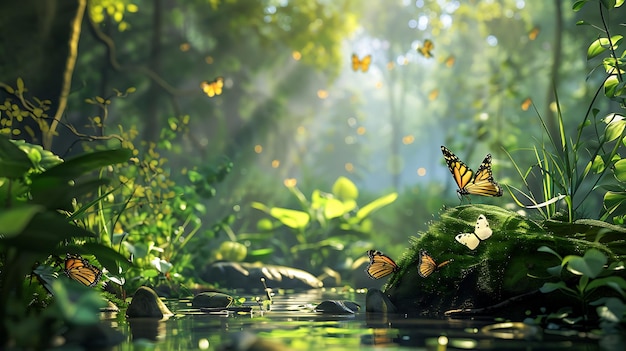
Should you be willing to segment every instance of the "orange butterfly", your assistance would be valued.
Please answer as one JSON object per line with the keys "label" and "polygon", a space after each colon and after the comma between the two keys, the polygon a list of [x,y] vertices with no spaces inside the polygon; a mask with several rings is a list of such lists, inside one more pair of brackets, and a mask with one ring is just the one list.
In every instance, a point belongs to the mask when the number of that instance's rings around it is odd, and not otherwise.
{"label": "orange butterfly", "polygon": [[367,253],[371,262],[369,264],[365,271],[371,279],[379,279],[386,276],[399,270],[398,265],[389,257],[381,252],[377,250],[369,250]]}
{"label": "orange butterfly", "polygon": [[352,54],[352,69],[357,72],[360,68],[363,72],[367,72],[369,68],[371,61],[371,55],[368,55],[364,57],[360,61],[356,54]]}
{"label": "orange butterfly", "polygon": [[427,39],[425,39],[423,45],[419,46],[418,45],[417,51],[422,54],[425,58],[430,58],[434,56],[432,52],[434,48],[434,44],[431,40]]}
{"label": "orange butterfly", "polygon": [[92,265],[85,259],[78,255],[68,253],[64,263],[65,267],[64,272],[71,278],[87,286],[92,287],[96,285],[100,279],[103,272],[98,268]]}
{"label": "orange butterfly", "polygon": [[458,194],[462,196],[471,195],[478,195],[494,197],[502,196],[503,192],[502,188],[493,180],[491,165],[491,155],[487,154],[483,161],[475,173],[458,158],[457,156],[444,146],[440,147],[449,170],[458,186]]}
{"label": "orange butterfly", "polygon": [[216,79],[210,82],[206,81],[201,82],[201,87],[206,95],[209,97],[217,96],[222,94],[222,90],[224,86],[224,79],[221,77],[217,77]]}
{"label": "orange butterfly", "polygon": [[437,264],[431,256],[424,250],[420,250],[419,254],[418,269],[418,273],[421,277],[425,278],[431,275],[433,272],[450,263],[453,261],[452,259],[445,261],[439,264]]}
{"label": "orange butterfly", "polygon": [[530,107],[532,104],[532,99],[529,97],[523,101],[521,105],[521,109],[524,111],[527,111]]}
{"label": "orange butterfly", "polygon": [[445,65],[449,68],[453,66],[455,62],[455,56],[453,55],[449,55],[444,61]]}

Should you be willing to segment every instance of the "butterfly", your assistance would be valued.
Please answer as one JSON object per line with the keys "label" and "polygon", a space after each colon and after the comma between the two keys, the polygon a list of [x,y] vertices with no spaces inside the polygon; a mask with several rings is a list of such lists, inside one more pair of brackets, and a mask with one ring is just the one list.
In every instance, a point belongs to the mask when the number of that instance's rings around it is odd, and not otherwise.
{"label": "butterfly", "polygon": [[421,277],[425,278],[431,275],[433,272],[450,263],[453,261],[452,259],[445,261],[439,264],[437,264],[431,256],[424,250],[420,250],[419,254],[418,267],[418,273]]}
{"label": "butterfly", "polygon": [[473,233],[464,233],[456,235],[455,239],[460,243],[466,246],[471,250],[475,249],[481,241],[488,239],[492,235],[492,231],[486,218],[482,213],[478,218],[476,222],[475,228]]}
{"label": "butterfly", "polygon": [[352,54],[352,69],[357,72],[360,68],[363,72],[367,72],[369,68],[371,61],[371,55],[368,55],[364,57],[360,60],[356,54]]}
{"label": "butterfly", "polygon": [[367,253],[371,262],[369,264],[365,271],[371,279],[379,279],[386,276],[399,270],[398,265],[389,257],[381,252],[377,250],[368,250]]}
{"label": "butterfly", "polygon": [[485,196],[496,197],[502,196],[503,190],[493,179],[491,165],[491,155],[487,154],[476,173],[475,173],[460,160],[457,156],[444,146],[441,146],[441,149],[450,172],[451,172],[456,183],[459,188],[457,191],[459,195],[464,196],[472,194]]}
{"label": "butterfly", "polygon": [[224,79],[221,77],[217,77],[217,78],[210,82],[206,81],[201,82],[201,87],[206,95],[210,97],[221,95],[224,84]]}
{"label": "butterfly", "polygon": [[430,58],[434,56],[431,51],[434,49],[434,44],[431,40],[427,39],[425,39],[423,45],[419,46],[418,45],[417,51],[422,54],[425,58]]}
{"label": "butterfly", "polygon": [[64,265],[65,267],[64,272],[71,278],[87,286],[92,287],[96,285],[100,279],[103,272],[98,268],[92,265],[85,259],[78,255],[74,255],[68,253]]}

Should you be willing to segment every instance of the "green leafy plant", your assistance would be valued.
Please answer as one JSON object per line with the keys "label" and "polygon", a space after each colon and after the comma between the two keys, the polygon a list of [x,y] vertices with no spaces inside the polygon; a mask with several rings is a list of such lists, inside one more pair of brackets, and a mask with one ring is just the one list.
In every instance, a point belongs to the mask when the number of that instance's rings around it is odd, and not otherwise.
{"label": "green leafy plant", "polygon": [[[130,151],[125,149],[107,150],[81,155],[64,161],[47,151],[27,143],[11,141],[0,134],[0,248],[0,340],[22,342],[39,347],[46,345],[50,337],[59,333],[65,323],[85,324],[91,321],[82,311],[92,311],[97,317],[97,304],[93,304],[95,297],[87,294],[82,302],[63,299],[57,302],[63,308],[72,305],[76,314],[29,311],[28,306],[38,303],[45,307],[48,294],[43,286],[53,293],[64,296],[74,288],[58,283],[57,273],[44,263],[64,255],[68,252],[93,255],[109,270],[117,269],[125,259],[109,247],[98,243],[95,233],[77,225],[76,218],[93,205],[93,201],[77,208],[75,200],[92,193],[110,181],[105,178],[88,176],[101,168],[127,160],[130,156]],[[42,338],[23,338],[31,329],[46,324]],[[45,284],[31,284],[29,277],[37,278]]]}
{"label": "green leafy plant", "polygon": [[[565,217],[569,222],[574,221],[581,206],[589,200],[589,195],[600,188],[609,189],[604,196],[604,212],[599,216],[606,220],[611,214],[622,216],[626,213],[626,192],[623,184],[626,180],[626,161],[622,160],[619,154],[622,144],[626,145],[625,134],[626,122],[623,115],[612,112],[600,119],[600,109],[594,107],[601,92],[609,99],[620,103],[623,110],[626,96],[623,77],[626,67],[624,60],[626,50],[619,55],[617,51],[623,39],[621,35],[612,35],[604,16],[604,12],[619,11],[623,1],[598,1],[599,11],[602,21],[601,26],[592,26],[600,31],[600,37],[590,44],[587,51],[587,60],[590,61],[604,54],[609,54],[596,66],[604,68],[605,76],[578,127],[575,137],[570,140],[566,135],[566,128],[558,98],[556,102],[557,109],[556,122],[558,132],[555,136],[535,107],[549,143],[542,142],[540,148],[533,147],[536,164],[523,172],[509,153],[508,155],[523,183],[526,191],[510,186],[509,190],[515,202],[522,207],[538,209],[544,218],[552,218],[557,212],[557,206],[560,200],[564,200],[566,212]],[[541,196],[535,195],[532,184],[532,178],[541,179]],[[618,183],[612,185],[603,183],[612,171]],[[523,201],[511,191],[511,188],[533,204],[525,207]],[[578,1],[572,6],[576,12],[589,1]],[[578,25],[590,25],[584,21],[579,21]]]}
{"label": "green leafy plant", "polygon": [[285,241],[278,238],[272,241],[280,253],[285,257],[286,262],[311,268],[315,271],[320,271],[325,267],[337,268],[343,264],[346,258],[343,253],[346,247],[359,240],[367,240],[372,234],[370,216],[374,211],[391,203],[397,199],[397,193],[391,193],[375,200],[361,207],[357,206],[358,190],[355,184],[347,178],[339,176],[332,188],[332,193],[326,193],[320,190],[313,190],[310,200],[294,185],[286,183],[288,189],[296,198],[302,209],[298,210],[279,207],[271,207],[259,202],[252,203],[252,207],[264,212],[278,221],[278,225],[271,224],[267,226],[264,219],[260,220],[259,227],[266,227],[268,233],[274,234],[280,226],[287,228],[291,234]]}
{"label": "green leafy plant", "polygon": [[[559,265],[548,268],[548,271],[552,277],[558,280],[554,282],[546,282],[539,290],[544,293],[558,291],[580,302],[583,314],[579,318],[585,321],[589,319],[589,306],[597,306],[598,315],[603,318],[610,318],[614,321],[621,321],[625,312],[623,300],[626,296],[626,280],[621,276],[617,274],[625,268],[623,262],[612,262],[607,267],[608,259],[606,254],[595,248],[588,249],[583,256],[569,255],[563,257],[553,250],[543,245],[538,251],[552,254],[560,260]],[[606,296],[609,291],[613,292],[618,296]]]}

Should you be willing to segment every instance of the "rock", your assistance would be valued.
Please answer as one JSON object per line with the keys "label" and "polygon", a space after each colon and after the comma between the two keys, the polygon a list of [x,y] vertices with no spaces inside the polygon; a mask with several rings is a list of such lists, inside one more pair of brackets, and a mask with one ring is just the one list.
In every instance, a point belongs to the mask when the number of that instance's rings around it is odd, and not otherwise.
{"label": "rock", "polygon": [[224,308],[229,307],[232,303],[234,299],[229,295],[217,292],[203,292],[194,296],[192,300],[192,307],[197,308]]}
{"label": "rock", "polygon": [[265,279],[267,285],[274,288],[293,289],[304,289],[321,288],[324,284],[313,275],[305,271],[295,268],[257,263],[235,262],[218,262],[208,266],[201,278],[208,282],[217,283],[227,288],[238,288],[248,290],[264,289],[260,278]]}
{"label": "rock", "polygon": [[[611,262],[618,257],[615,252],[622,250],[623,240],[616,243],[609,241],[606,244],[585,240],[585,234],[559,229],[568,235],[556,235],[545,225],[498,207],[486,205],[468,205],[449,209],[442,213],[440,221],[433,223],[427,232],[414,240],[410,249],[398,262],[400,270],[389,279],[384,291],[391,303],[402,313],[432,317],[441,316],[447,311],[447,315],[481,313],[509,318],[523,319],[528,311],[537,315],[542,307],[554,312],[561,307],[580,306],[580,302],[568,299],[559,293],[544,294],[537,291],[548,279],[547,268],[561,263],[554,255],[536,251],[540,246],[547,246],[564,256],[572,254],[581,255],[589,248],[594,247],[605,253]],[[455,236],[461,233],[473,233],[479,214],[485,215],[493,232],[492,236],[481,242],[473,251],[456,241]],[[425,278],[418,275],[419,250],[427,250],[437,263],[452,259],[453,261]],[[379,310],[381,306],[389,306],[385,303],[369,298],[366,310]],[[579,229],[592,224],[586,223],[571,228]]]}
{"label": "rock", "polygon": [[333,300],[327,300],[322,302],[317,306],[315,307],[314,311],[329,314],[352,314],[357,313],[361,306],[356,303],[351,301]]}
{"label": "rock", "polygon": [[292,349],[281,343],[259,337],[249,332],[244,331],[232,335],[231,340],[223,345],[218,349],[221,351],[288,351]]}
{"label": "rock", "polygon": [[150,287],[142,286],[135,291],[130,304],[126,312],[126,316],[129,318],[154,318],[161,319],[168,318],[173,315],[173,314],[161,300],[157,294]]}
{"label": "rock", "polygon": [[366,312],[381,313],[396,313],[399,311],[394,304],[390,300],[388,296],[378,289],[368,289],[366,296]]}

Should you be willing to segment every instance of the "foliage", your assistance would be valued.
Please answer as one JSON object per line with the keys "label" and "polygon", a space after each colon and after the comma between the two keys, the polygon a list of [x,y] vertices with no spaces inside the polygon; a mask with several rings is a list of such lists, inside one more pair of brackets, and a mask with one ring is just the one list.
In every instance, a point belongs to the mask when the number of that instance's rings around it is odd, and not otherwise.
{"label": "foliage", "polygon": [[[163,284],[169,287],[173,295],[188,295],[184,287],[199,278],[194,267],[203,265],[202,257],[194,256],[194,250],[187,250],[188,245],[193,241],[193,246],[208,246],[215,235],[214,229],[205,229],[201,217],[206,214],[204,200],[212,198],[216,192],[215,186],[227,176],[234,165],[227,159],[219,160],[212,165],[182,169],[176,179],[184,178],[187,182],[175,181],[167,158],[162,156],[161,151],[175,152],[177,139],[188,130],[189,116],[170,118],[167,126],[162,130],[159,143],[141,141],[137,147],[135,142],[139,132],[133,127],[127,130],[119,125],[119,136],[124,146],[132,150],[134,156],[129,163],[114,165],[108,168],[105,174],[118,181],[103,190],[105,195],[99,205],[99,211],[92,213],[85,221],[99,233],[102,241],[108,243],[126,257],[132,257],[134,264],[128,271],[110,272],[108,277],[128,291],[134,291],[141,285],[158,286]],[[93,119],[94,133],[105,131],[106,117],[111,100],[99,97],[86,100],[103,110],[103,119]],[[121,188],[120,192],[113,193],[115,188]]]}
{"label": "foliage", "polygon": [[[297,198],[302,210],[297,210],[279,207],[271,207],[259,202],[253,202],[252,207],[262,211],[274,218],[278,222],[268,223],[264,220],[259,221],[259,229],[264,228],[266,234],[261,237],[274,236],[271,242],[274,246],[275,256],[282,256],[293,265],[305,267],[319,273],[325,267],[333,269],[344,267],[346,263],[346,256],[351,254],[350,249],[359,240],[368,240],[371,236],[371,221],[369,217],[373,212],[395,201],[398,193],[391,193],[375,200],[361,207],[357,206],[358,190],[355,184],[347,178],[339,177],[335,182],[332,188],[332,193],[327,193],[317,189],[312,192],[310,201],[289,179],[285,184],[291,193]],[[275,237],[280,227],[286,228],[291,233],[285,238]]]}
{"label": "foliage", "polygon": [[[89,178],[89,174],[104,167],[127,160],[131,153],[127,149],[107,150],[86,154],[63,161],[49,152],[23,142],[12,142],[5,135],[0,135],[0,201],[2,208],[0,215],[0,298],[0,340],[6,341],[11,340],[26,345],[41,347],[46,344],[51,336],[59,333],[65,323],[82,324],[95,323],[94,317],[101,303],[97,293],[92,292],[82,295],[81,300],[75,301],[68,298],[68,292],[76,290],[68,279],[56,279],[56,272],[45,269],[47,262],[66,253],[93,254],[110,270],[118,268],[118,262],[123,263],[123,258],[110,248],[97,243],[94,233],[76,224],[76,219],[95,203],[78,206],[73,200],[82,198],[110,182],[105,178]],[[46,291],[39,285],[32,286],[26,276],[39,278],[55,296],[61,296],[54,310],[30,311],[28,306],[36,303],[47,304]],[[29,331],[42,326],[42,338],[30,338]],[[48,274],[32,274],[32,269],[40,265],[39,273],[47,270]]]}
{"label": "foliage", "polygon": [[[626,213],[623,204],[626,199],[623,183],[626,177],[622,159],[619,154],[622,144],[626,145],[625,132],[626,123],[623,116],[614,112],[608,113],[604,118],[599,118],[600,109],[593,107],[601,90],[607,98],[620,103],[623,111],[626,94],[624,86],[623,73],[626,68],[622,59],[626,54],[625,49],[620,56],[616,51],[622,40],[621,34],[612,36],[603,15],[605,11],[624,11],[616,4],[609,6],[604,2],[598,1],[603,26],[594,26],[604,35],[592,42],[587,51],[587,57],[589,61],[604,53],[609,55],[596,66],[604,68],[605,75],[602,83],[578,126],[576,136],[570,140],[566,135],[566,127],[558,97],[556,101],[558,135],[553,135],[546,122],[535,108],[543,127],[548,140],[548,145],[542,141],[540,148],[533,147],[532,151],[537,164],[524,171],[513,161],[515,167],[525,187],[525,192],[516,187],[510,186],[533,204],[531,208],[537,208],[545,219],[553,217],[556,213],[558,201],[564,199],[567,220],[571,222],[576,219],[583,204],[589,205],[589,194],[600,189],[609,189],[604,196],[604,212],[600,217],[604,219],[611,215],[617,215],[616,221]],[[536,196],[530,180],[535,177],[541,180],[541,196]],[[606,175],[612,172],[617,182],[603,184]],[[518,205],[523,206],[523,202],[509,189],[513,198]],[[578,11],[586,1],[579,1],[573,7]],[[579,25],[590,24],[580,20]]]}
{"label": "foliage", "polygon": [[[605,321],[615,323],[626,322],[626,305],[623,301],[626,297],[626,279],[616,274],[624,269],[624,264],[620,261],[611,262],[607,267],[608,258],[604,252],[594,248],[587,249],[583,256],[571,255],[563,257],[549,247],[541,246],[538,251],[552,254],[560,260],[560,264],[547,269],[551,276],[558,280],[554,282],[546,282],[539,290],[544,293],[549,293],[557,291],[569,296],[580,302],[584,314],[579,319],[586,321],[590,318],[589,307],[596,306],[598,316]],[[618,296],[606,295],[611,291]]]}

